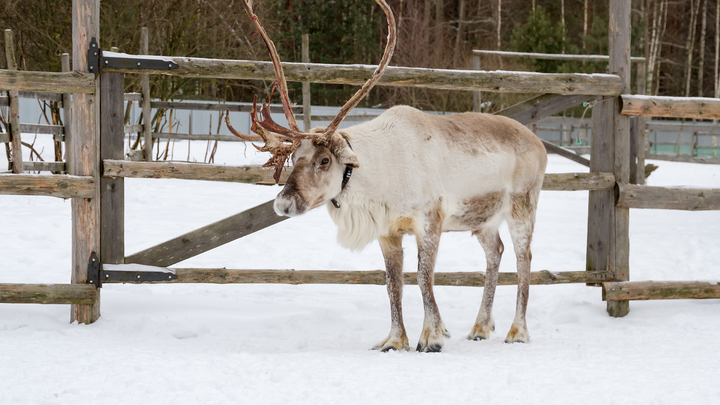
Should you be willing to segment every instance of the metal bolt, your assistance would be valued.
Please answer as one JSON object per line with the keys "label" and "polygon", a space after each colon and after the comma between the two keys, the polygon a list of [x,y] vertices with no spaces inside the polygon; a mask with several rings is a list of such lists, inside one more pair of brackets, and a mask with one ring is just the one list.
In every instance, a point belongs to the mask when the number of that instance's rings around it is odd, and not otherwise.
{"label": "metal bolt", "polygon": [[140,279],[141,277],[141,276],[139,273],[136,277],[138,278],[136,279]]}
{"label": "metal bolt", "polygon": [[169,68],[173,68],[173,64],[171,63],[167,66],[169,66]]}
{"label": "metal bolt", "polygon": [[137,62],[137,66],[140,67],[141,63],[139,62]]}
{"label": "metal bolt", "polygon": [[90,70],[92,71],[93,70],[93,66],[90,66],[89,69]]}
{"label": "metal bolt", "polygon": [[110,63],[108,62],[110,61],[106,60],[103,62],[107,65]]}
{"label": "metal bolt", "polygon": [[93,55],[96,56],[99,54],[96,52],[95,51]]}
{"label": "metal bolt", "polygon": [[106,279],[109,278],[109,274],[105,274],[105,277]]}
{"label": "metal bolt", "polygon": [[97,44],[93,43],[91,45],[93,48],[97,46],[95,45]]}
{"label": "metal bolt", "polygon": [[172,276],[170,275],[167,277],[170,279],[172,279]]}

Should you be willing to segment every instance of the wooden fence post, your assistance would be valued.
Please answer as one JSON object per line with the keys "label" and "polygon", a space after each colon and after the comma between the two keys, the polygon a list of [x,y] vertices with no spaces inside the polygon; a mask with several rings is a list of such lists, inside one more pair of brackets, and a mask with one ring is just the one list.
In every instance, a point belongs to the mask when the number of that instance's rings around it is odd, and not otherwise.
{"label": "wooden fence post", "polygon": [[[609,73],[617,75],[621,77],[623,85],[622,94],[630,94],[630,81],[631,75],[630,54],[631,6],[630,2],[625,0],[610,0],[609,53],[610,58],[609,67]],[[614,218],[611,228],[610,261],[610,269],[614,273],[615,281],[629,281],[629,208],[614,207]],[[620,97],[615,97],[613,101],[612,117],[615,135],[614,148],[614,164],[613,171],[617,183],[629,184],[629,168],[630,132],[629,116],[620,114]],[[616,317],[625,316],[629,311],[629,300],[607,301],[607,310],[610,315]]]}
{"label": "wooden fence post", "polygon": [[[308,132],[311,128],[311,97],[310,82],[302,82],[303,115],[304,131]],[[309,34],[302,34],[302,63],[310,63],[309,52]]]}
{"label": "wooden fence post", "polygon": [[[96,81],[94,94],[74,94],[72,100],[72,115],[71,126],[73,130],[72,142],[69,147],[72,159],[67,171],[72,175],[91,176],[95,177],[95,184],[99,184],[99,135],[98,107],[99,80]],[[86,199],[76,198],[72,199],[72,284],[84,284],[87,280],[88,263],[93,252],[99,253],[100,244],[99,227],[100,201],[99,194],[100,188],[95,186],[95,198]],[[99,39],[99,0],[72,0],[73,26],[72,30],[73,46],[73,66],[76,71],[88,73],[88,53],[92,38]],[[100,294],[97,294],[97,299],[94,305],[71,305],[71,322],[92,323],[100,317]]]}
{"label": "wooden fence post", "polygon": [[[23,168],[22,145],[19,117],[19,102],[18,91],[8,91],[9,107],[10,134],[12,151],[13,163],[12,167],[13,173],[23,173]],[[5,44],[5,50],[8,70],[17,70],[16,62],[14,53],[13,36],[12,30],[6,29],[4,34]]]}
{"label": "wooden fence post", "polygon": [[[100,155],[101,161],[107,159],[124,160],[124,74],[104,72],[100,77]],[[117,264],[124,264],[124,178],[100,177],[100,256],[102,263]]]}
{"label": "wooden fence post", "polygon": [[[646,131],[647,118],[642,116],[637,116],[637,123],[638,134],[637,139],[637,162],[635,178],[636,184],[645,184],[645,157],[647,145],[647,129]],[[644,62],[637,62],[636,81],[637,95],[646,95],[646,71]]]}
{"label": "wooden fence post", "polygon": [[[72,115],[72,107],[71,94],[67,93],[62,93],[63,113],[64,134],[65,144],[66,173],[71,164],[72,156],[69,146],[72,142],[72,129],[71,125]],[[63,72],[71,72],[70,53],[63,53],[61,56],[61,68]]]}
{"label": "wooden fence post", "polygon": [[[481,112],[481,91],[473,91],[473,112]],[[481,70],[481,62],[480,55],[473,53],[472,58],[473,66],[473,70]]]}
{"label": "wooden fence post", "polygon": [[[144,150],[145,160],[152,161],[153,141],[151,124],[152,120],[151,116],[152,112],[151,105],[150,83],[148,74],[142,74],[141,79],[142,105],[143,121]],[[141,27],[141,54],[149,55],[149,33],[147,27]]]}

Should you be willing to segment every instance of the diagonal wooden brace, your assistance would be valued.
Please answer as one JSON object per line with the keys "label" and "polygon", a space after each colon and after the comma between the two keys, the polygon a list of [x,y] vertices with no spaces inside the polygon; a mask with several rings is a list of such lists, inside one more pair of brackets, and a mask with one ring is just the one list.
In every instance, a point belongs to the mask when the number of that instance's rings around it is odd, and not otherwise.
{"label": "diagonal wooden brace", "polygon": [[129,256],[124,259],[126,264],[133,263],[156,266],[166,267],[190,258],[280,222],[290,217],[279,217],[274,211],[273,207],[274,199],[258,206],[209,225]]}

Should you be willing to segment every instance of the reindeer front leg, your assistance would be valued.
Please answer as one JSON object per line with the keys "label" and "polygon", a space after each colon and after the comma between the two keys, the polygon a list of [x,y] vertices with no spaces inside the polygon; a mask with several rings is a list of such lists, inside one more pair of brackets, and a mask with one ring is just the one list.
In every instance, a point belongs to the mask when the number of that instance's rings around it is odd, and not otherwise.
{"label": "reindeer front leg", "polygon": [[391,330],[388,337],[373,347],[373,350],[380,350],[384,352],[391,350],[409,350],[408,340],[402,317],[403,267],[403,261],[402,238],[401,234],[379,238],[380,246],[385,260],[386,270],[386,283],[388,295],[390,300],[391,314]]}
{"label": "reindeer front leg", "polygon": [[433,293],[434,267],[437,255],[442,228],[442,213],[438,210],[428,214],[422,228],[415,231],[418,245],[418,266],[417,279],[422,295],[425,314],[423,328],[417,347],[417,351],[424,352],[440,352],[444,344],[444,337],[450,337],[442,321]]}

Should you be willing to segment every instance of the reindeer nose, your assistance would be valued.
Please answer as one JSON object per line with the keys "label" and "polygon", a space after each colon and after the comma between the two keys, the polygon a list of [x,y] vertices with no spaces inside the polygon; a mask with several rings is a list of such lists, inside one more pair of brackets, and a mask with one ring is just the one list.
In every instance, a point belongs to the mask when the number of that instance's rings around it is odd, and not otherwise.
{"label": "reindeer nose", "polygon": [[282,196],[278,196],[275,200],[274,205],[274,209],[277,215],[282,216],[292,216],[295,210],[295,203],[294,199],[290,198],[283,198]]}

